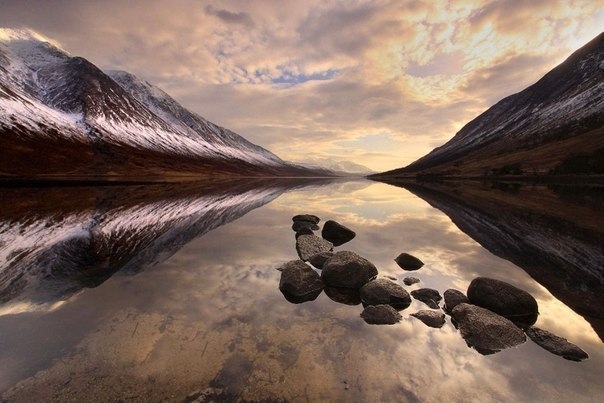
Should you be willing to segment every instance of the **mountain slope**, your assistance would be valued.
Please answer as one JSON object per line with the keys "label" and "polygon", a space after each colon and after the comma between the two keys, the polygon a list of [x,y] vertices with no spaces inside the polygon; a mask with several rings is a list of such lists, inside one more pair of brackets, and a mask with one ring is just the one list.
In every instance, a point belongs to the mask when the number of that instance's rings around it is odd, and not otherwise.
{"label": "mountain slope", "polygon": [[[527,173],[534,174],[561,173],[604,173],[604,90],[604,32],[578,50],[533,85],[518,93],[505,98],[466,125],[449,141],[406,167],[384,173],[379,176],[402,176],[412,174],[429,174],[459,176],[476,176],[503,175]],[[586,167],[565,170],[569,159],[582,158],[593,162]]]}
{"label": "mountain slope", "polygon": [[83,58],[72,57],[31,31],[0,29],[0,148],[2,155],[0,166],[0,177],[123,177],[191,175],[308,176],[327,173],[308,169],[287,163],[263,148],[253,144],[236,134],[220,127],[187,110],[162,91],[125,72],[112,72],[108,75]]}

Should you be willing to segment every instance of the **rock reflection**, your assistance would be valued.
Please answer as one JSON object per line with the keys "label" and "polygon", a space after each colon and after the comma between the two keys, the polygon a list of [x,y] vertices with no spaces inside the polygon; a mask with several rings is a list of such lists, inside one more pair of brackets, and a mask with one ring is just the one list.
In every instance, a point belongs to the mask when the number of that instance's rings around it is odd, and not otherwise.
{"label": "rock reflection", "polygon": [[175,184],[157,184],[141,186],[14,188],[2,189],[0,200],[3,207],[0,216],[0,302],[4,304],[3,312],[14,312],[20,309],[40,309],[43,305],[66,299],[85,288],[96,287],[119,271],[132,274],[163,261],[193,239],[240,217],[250,211],[271,201],[288,189],[301,184],[297,181],[269,180],[247,180],[243,181],[214,181],[210,183],[191,182]]}

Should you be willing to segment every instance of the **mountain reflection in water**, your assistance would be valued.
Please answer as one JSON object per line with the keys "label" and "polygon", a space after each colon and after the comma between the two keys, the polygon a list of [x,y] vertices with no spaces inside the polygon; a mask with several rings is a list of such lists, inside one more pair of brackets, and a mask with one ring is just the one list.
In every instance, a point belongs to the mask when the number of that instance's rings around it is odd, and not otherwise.
{"label": "mountain reflection in water", "polygon": [[[0,390],[7,401],[212,401],[597,401],[604,391],[600,378],[604,370],[603,342],[579,313],[579,302],[558,291],[512,262],[494,255],[458,229],[446,215],[404,189],[370,181],[299,183],[245,181],[217,186],[169,185],[83,189],[2,189],[4,211],[0,211],[2,253],[0,339]],[[483,356],[468,347],[448,320],[442,329],[429,328],[409,314],[426,307],[417,301],[401,312],[404,320],[393,326],[370,326],[359,317],[359,306],[336,303],[325,292],[312,302],[290,305],[278,290],[280,264],[297,258],[291,216],[307,212],[342,223],[357,232],[357,237],[335,250],[352,250],[376,264],[381,275],[395,278],[400,285],[407,274],[393,260],[403,250],[422,259],[426,265],[412,274],[422,281],[406,288],[464,289],[478,275],[500,278],[530,292],[538,300],[541,315],[536,324],[586,349],[591,359],[576,364],[548,353],[530,341],[492,356]],[[595,199],[566,200],[566,196],[546,189],[531,189],[548,203],[579,203],[577,209],[594,209]],[[495,205],[510,196],[507,192],[483,190]],[[578,274],[579,284],[589,295],[592,284]],[[599,215],[592,216],[590,227],[597,227]],[[570,230],[564,244],[574,241]]]}

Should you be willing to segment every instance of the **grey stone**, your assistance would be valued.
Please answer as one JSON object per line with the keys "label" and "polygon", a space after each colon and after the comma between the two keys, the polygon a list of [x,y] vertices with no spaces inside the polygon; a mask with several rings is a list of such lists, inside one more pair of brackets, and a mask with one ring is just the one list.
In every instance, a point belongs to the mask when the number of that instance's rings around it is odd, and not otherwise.
{"label": "grey stone", "polygon": [[292,221],[296,222],[297,221],[303,221],[310,222],[316,224],[320,223],[320,218],[315,215],[309,214],[300,214],[293,217],[292,216]]}
{"label": "grey stone", "polygon": [[334,246],[339,246],[351,240],[356,236],[355,232],[333,220],[329,220],[324,223],[321,235],[325,239],[333,243]]}
{"label": "grey stone", "polygon": [[312,229],[308,227],[302,227],[296,231],[295,236],[296,240],[299,236],[304,235],[314,235],[314,233]]}
{"label": "grey stone", "polygon": [[405,277],[403,280],[404,284],[408,286],[415,284],[420,282],[420,279],[416,277]]}
{"label": "grey stone", "polygon": [[279,268],[281,275],[279,286],[280,290],[289,301],[298,303],[302,302],[311,301],[317,298],[323,290],[323,283],[317,273],[310,267],[301,260],[295,260],[286,263]]}
{"label": "grey stone", "polygon": [[588,354],[575,344],[569,342],[564,338],[555,335],[545,330],[535,327],[529,327],[526,331],[527,336],[534,342],[546,350],[554,354],[562,357],[568,360],[577,361],[581,361],[589,358]]}
{"label": "grey stone", "polygon": [[303,261],[307,261],[314,256],[320,253],[331,251],[333,248],[333,244],[315,235],[300,235],[296,240],[296,249],[299,256]]}
{"label": "grey stone", "polygon": [[430,327],[437,328],[441,328],[445,323],[445,315],[441,312],[434,311],[430,310],[421,310],[417,312],[410,315],[422,321],[426,325]]}
{"label": "grey stone", "polygon": [[318,269],[322,269],[324,264],[326,260],[333,256],[333,252],[322,252],[310,258],[309,261],[312,265]]}
{"label": "grey stone", "polygon": [[419,269],[425,264],[421,260],[407,253],[402,253],[394,259],[397,264],[404,270],[410,271],[414,271]]}
{"label": "grey stone", "polygon": [[381,278],[370,281],[360,288],[361,299],[364,305],[377,305],[386,304],[391,306],[398,310],[406,309],[411,303],[411,298],[406,290],[401,286],[387,279]]}
{"label": "grey stone", "polygon": [[438,304],[442,298],[438,291],[434,289],[426,288],[421,288],[416,290],[411,291],[411,295],[416,299],[423,302],[433,309],[438,309],[440,308]]}
{"label": "grey stone", "polygon": [[371,305],[366,307],[361,314],[361,317],[369,324],[394,324],[400,321],[403,317],[394,308],[389,305]]}
{"label": "grey stone", "polygon": [[444,308],[445,312],[450,313],[454,307],[461,303],[469,303],[467,296],[462,292],[458,290],[454,289],[448,289],[443,293],[445,303]]}
{"label": "grey stone", "polygon": [[470,284],[467,291],[467,297],[472,304],[483,307],[507,318],[523,328],[529,327],[536,322],[538,315],[538,306],[536,300],[529,293],[503,281],[484,277],[476,277]]}
{"label": "grey stone", "polygon": [[303,230],[308,230],[315,231],[319,229],[320,227],[316,224],[311,222],[305,221],[295,221],[292,225],[292,230],[296,232],[299,232]]}
{"label": "grey stone", "polygon": [[347,305],[357,305],[361,304],[361,298],[359,289],[349,288],[329,287],[325,287],[324,291],[329,298],[335,302]]}
{"label": "grey stone", "polygon": [[511,321],[487,309],[466,303],[461,303],[452,310],[451,314],[459,330],[467,345],[474,348],[480,353],[484,355],[492,354],[508,348],[516,346],[525,342],[526,338],[524,332]]}
{"label": "grey stone", "polygon": [[352,288],[359,289],[368,282],[378,276],[378,270],[371,262],[351,251],[338,251],[324,263],[321,275],[323,282],[328,286],[333,287]]}

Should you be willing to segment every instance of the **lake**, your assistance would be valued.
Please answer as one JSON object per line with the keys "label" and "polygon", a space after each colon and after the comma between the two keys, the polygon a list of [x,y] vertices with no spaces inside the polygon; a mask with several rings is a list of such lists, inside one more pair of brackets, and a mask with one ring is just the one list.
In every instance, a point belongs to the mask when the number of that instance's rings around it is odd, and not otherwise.
{"label": "lake", "polygon": [[[388,184],[369,181],[246,180],[222,182],[92,187],[52,187],[2,188],[0,201],[0,390],[5,401],[287,401],[302,402],[333,401],[488,402],[492,401],[597,402],[604,396],[604,312],[602,287],[604,275],[604,193],[602,188],[517,184]],[[579,363],[551,354],[528,339],[523,345],[486,356],[468,347],[449,319],[441,329],[428,327],[409,314],[429,307],[417,300],[400,312],[404,319],[395,325],[368,325],[360,316],[363,306],[344,304],[323,292],[313,301],[292,305],[279,290],[280,266],[297,257],[291,217],[302,213],[316,214],[323,222],[332,219],[356,231],[355,239],[334,249],[354,251],[376,265],[380,277],[390,277],[400,284],[407,275],[418,277],[421,283],[404,288],[466,289],[474,277],[485,276],[503,280],[531,293],[540,305],[537,325],[580,346],[591,357]],[[405,272],[393,260],[402,252],[412,253],[426,264],[418,271]]]}

